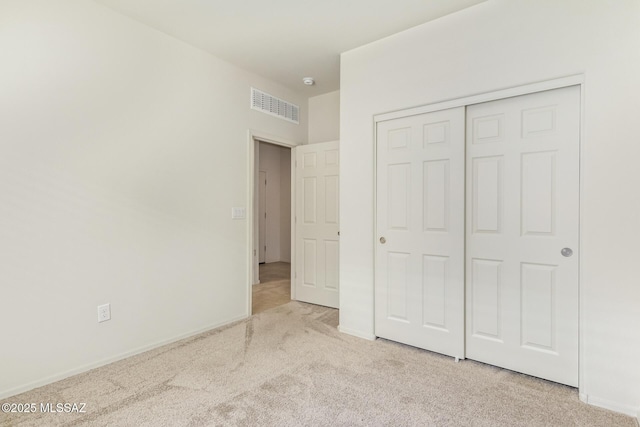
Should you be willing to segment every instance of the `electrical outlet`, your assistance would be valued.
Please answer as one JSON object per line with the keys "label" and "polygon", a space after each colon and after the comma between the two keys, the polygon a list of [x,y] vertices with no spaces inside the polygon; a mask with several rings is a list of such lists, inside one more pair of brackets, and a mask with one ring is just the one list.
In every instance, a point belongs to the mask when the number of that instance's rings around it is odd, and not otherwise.
{"label": "electrical outlet", "polygon": [[107,321],[111,319],[110,304],[105,304],[97,307],[98,315],[98,322],[102,322]]}

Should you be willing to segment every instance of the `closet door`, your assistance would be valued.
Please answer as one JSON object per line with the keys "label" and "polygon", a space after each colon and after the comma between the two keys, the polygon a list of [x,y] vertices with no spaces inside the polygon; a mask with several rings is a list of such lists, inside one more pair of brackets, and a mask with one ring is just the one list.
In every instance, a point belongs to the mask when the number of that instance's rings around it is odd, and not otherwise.
{"label": "closet door", "polygon": [[380,122],[377,126],[377,179],[375,298],[375,334],[381,337],[460,358],[464,357],[464,107]]}
{"label": "closet door", "polygon": [[572,386],[578,384],[578,318],[579,130],[580,90],[575,86],[469,106],[466,119],[467,132],[466,313],[466,357]]}

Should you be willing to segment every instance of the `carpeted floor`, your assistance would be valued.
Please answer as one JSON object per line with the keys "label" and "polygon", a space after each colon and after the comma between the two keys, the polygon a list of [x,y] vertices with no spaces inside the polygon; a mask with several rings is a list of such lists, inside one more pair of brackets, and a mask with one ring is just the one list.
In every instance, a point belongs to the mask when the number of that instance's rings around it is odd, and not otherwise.
{"label": "carpeted floor", "polygon": [[86,402],[86,414],[0,414],[2,426],[236,426],[384,426],[637,426],[635,419],[580,403],[575,389],[467,360],[456,363],[448,357],[383,340],[371,342],[340,333],[336,329],[338,319],[337,310],[296,302],[292,302],[255,315],[248,319],[13,397],[2,402]]}

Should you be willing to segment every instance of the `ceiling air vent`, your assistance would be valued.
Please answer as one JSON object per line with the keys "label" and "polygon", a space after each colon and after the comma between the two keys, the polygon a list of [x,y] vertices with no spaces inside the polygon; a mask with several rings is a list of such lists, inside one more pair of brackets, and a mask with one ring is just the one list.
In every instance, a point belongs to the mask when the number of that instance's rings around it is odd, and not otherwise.
{"label": "ceiling air vent", "polygon": [[251,88],[251,108],[283,119],[294,123],[299,124],[299,107],[296,105],[278,98],[254,88]]}

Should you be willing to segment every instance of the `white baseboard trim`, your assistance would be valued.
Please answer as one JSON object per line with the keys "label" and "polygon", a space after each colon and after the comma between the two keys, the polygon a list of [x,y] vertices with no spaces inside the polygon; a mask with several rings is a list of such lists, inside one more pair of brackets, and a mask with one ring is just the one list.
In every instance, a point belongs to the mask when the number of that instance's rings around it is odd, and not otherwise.
{"label": "white baseboard trim", "polygon": [[66,378],[86,372],[93,369],[98,368],[123,359],[143,353],[147,351],[191,337],[250,317],[245,314],[225,321],[214,324],[189,332],[124,352],[117,355],[93,362],[59,373],[16,387],[6,390],[0,390],[0,400],[4,399],[62,380]]}
{"label": "white baseboard trim", "polygon": [[376,336],[372,334],[362,333],[362,332],[339,326],[338,327],[338,331],[342,333],[348,334],[354,336],[367,340],[372,341],[376,340]]}
{"label": "white baseboard trim", "polygon": [[586,403],[591,405],[627,415],[635,418],[640,422],[640,407],[633,406],[629,405],[621,404],[620,403],[581,393],[579,395],[580,400]]}

